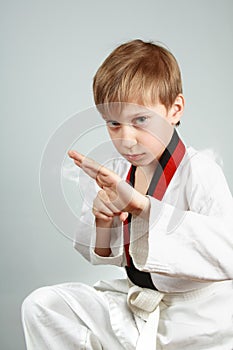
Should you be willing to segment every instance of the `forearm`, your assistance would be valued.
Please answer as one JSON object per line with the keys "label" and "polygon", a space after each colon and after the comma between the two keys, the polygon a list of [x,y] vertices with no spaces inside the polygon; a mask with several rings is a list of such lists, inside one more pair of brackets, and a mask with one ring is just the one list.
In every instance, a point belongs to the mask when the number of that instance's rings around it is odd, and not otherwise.
{"label": "forearm", "polygon": [[206,215],[188,210],[181,210],[176,208],[169,204],[161,202],[151,197],[151,205],[150,216],[148,224],[137,216],[131,223],[131,236],[130,253],[133,259],[135,266],[140,270],[152,273],[157,273],[183,279],[195,281],[219,281],[229,279],[233,279],[232,256],[233,250],[233,240],[232,236],[233,228],[233,224],[232,215]]}
{"label": "forearm", "polygon": [[110,256],[111,252],[110,243],[111,238],[111,234],[112,220],[107,221],[101,220],[96,218],[96,237],[95,250],[94,250],[96,254],[103,257],[107,257]]}

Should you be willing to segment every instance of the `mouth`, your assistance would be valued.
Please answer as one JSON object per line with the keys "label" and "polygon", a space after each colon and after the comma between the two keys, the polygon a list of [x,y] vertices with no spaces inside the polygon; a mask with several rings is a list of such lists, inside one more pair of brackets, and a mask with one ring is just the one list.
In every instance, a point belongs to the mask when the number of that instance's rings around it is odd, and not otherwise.
{"label": "mouth", "polygon": [[124,154],[123,156],[127,159],[131,161],[133,161],[140,160],[144,155],[144,153],[140,153],[142,154]]}

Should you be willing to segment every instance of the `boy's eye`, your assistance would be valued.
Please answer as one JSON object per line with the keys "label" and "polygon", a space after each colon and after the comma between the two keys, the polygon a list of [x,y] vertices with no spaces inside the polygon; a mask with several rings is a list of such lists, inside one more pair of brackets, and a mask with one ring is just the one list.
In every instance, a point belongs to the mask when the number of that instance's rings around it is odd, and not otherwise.
{"label": "boy's eye", "polygon": [[139,117],[138,117],[134,119],[132,124],[135,126],[143,126],[147,125],[149,118],[146,116],[141,116]]}
{"label": "boy's eye", "polygon": [[116,121],[110,121],[112,120],[108,121],[107,122],[107,126],[113,129],[116,128],[118,128],[120,125],[120,123]]}

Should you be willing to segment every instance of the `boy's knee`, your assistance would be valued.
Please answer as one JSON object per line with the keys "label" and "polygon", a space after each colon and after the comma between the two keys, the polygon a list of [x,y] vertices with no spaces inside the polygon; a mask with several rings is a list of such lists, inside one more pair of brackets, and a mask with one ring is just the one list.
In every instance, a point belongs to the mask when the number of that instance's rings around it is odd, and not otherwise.
{"label": "boy's knee", "polygon": [[32,321],[46,313],[46,310],[53,309],[55,309],[54,308],[58,301],[58,296],[54,292],[51,287],[44,287],[37,289],[30,294],[26,297],[22,304],[21,310],[23,319],[25,320]]}

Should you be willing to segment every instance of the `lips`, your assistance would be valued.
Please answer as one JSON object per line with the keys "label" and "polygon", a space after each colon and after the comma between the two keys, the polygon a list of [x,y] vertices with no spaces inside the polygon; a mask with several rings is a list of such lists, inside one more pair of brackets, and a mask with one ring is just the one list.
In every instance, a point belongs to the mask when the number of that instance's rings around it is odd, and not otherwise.
{"label": "lips", "polygon": [[133,161],[137,160],[140,160],[144,155],[144,153],[140,153],[142,154],[124,154],[124,157],[128,159],[129,160],[135,160]]}

